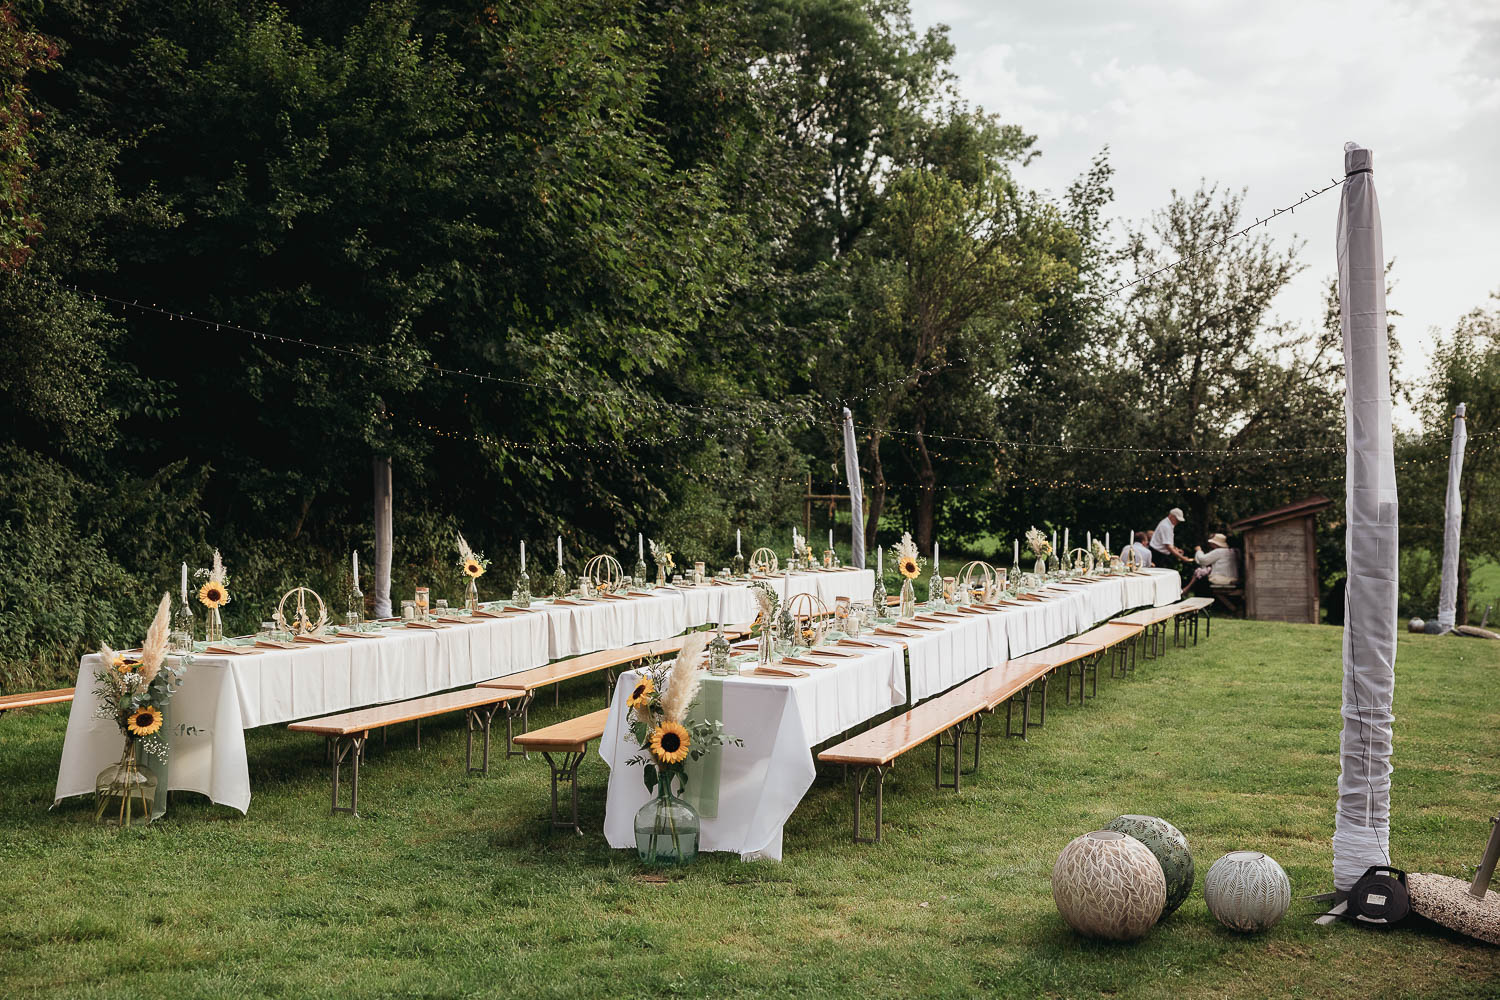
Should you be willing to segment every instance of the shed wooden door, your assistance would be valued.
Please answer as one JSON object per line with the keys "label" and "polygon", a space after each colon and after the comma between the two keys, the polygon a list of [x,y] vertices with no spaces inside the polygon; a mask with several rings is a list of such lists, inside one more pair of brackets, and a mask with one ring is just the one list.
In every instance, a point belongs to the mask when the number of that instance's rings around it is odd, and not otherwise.
{"label": "shed wooden door", "polygon": [[1312,517],[1289,520],[1256,528],[1248,532],[1246,538],[1246,555],[1248,571],[1247,614],[1251,619],[1315,624],[1318,619],[1318,596]]}

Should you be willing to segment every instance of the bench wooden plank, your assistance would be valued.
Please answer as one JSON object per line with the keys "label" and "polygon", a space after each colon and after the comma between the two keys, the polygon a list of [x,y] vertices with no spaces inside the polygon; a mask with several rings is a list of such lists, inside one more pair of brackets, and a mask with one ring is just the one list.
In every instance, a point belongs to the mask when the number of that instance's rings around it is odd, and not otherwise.
{"label": "bench wooden plank", "polygon": [[[643,659],[673,654],[680,650],[687,636],[682,635],[624,647],[599,651],[556,661],[547,665],[481,682],[478,687],[526,692],[533,692],[541,688],[591,674],[632,664]],[[750,632],[750,625],[738,625],[725,628],[726,639],[734,640]]]}
{"label": "bench wooden plank", "polygon": [[506,702],[516,695],[513,691],[479,688],[468,688],[334,715],[295,722],[288,726],[289,730],[316,733],[331,736],[344,736],[458,711]]}
{"label": "bench wooden plank", "polygon": [[513,739],[516,744],[531,750],[546,751],[544,750],[583,752],[587,743],[601,738],[606,726],[611,709],[604,708],[590,714],[560,722],[541,729],[518,735]]}
{"label": "bench wooden plank", "polygon": [[1215,602],[1214,597],[1194,597],[1179,601],[1177,605],[1189,610],[1199,611],[1212,606]]}
{"label": "bench wooden plank", "polygon": [[987,703],[979,695],[979,686],[972,680],[938,697],[930,700],[883,724],[851,738],[819,754],[819,761],[868,766],[884,765],[988,707]]}
{"label": "bench wooden plank", "polygon": [[0,696],[0,712],[12,709],[26,708],[73,701],[75,688],[61,688],[44,691],[20,693]]}
{"label": "bench wooden plank", "polygon": [[1097,642],[1106,647],[1126,641],[1139,635],[1145,626],[1111,623],[1098,626],[1075,637],[1070,642],[1089,641]]}

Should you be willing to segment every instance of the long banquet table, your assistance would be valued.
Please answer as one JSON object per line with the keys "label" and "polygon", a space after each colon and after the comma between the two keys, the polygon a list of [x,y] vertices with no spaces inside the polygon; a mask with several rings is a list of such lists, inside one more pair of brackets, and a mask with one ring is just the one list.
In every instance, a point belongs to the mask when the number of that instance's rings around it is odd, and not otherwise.
{"label": "long banquet table", "polygon": [[[195,791],[246,813],[251,795],[244,730],[427,695],[534,668],[555,659],[666,638],[706,624],[749,622],[759,608],[748,584],[716,584],[697,587],[669,587],[626,600],[600,600],[570,604],[536,601],[532,611],[437,630],[388,628],[375,637],[350,639],[330,645],[304,644],[293,650],[264,649],[252,655],[197,654],[168,712],[169,789]],[[120,756],[121,738],[113,720],[98,719],[93,677],[97,655],[82,657],[58,772],[55,801],[92,792],[97,772]],[[766,580],[782,594],[811,593],[830,604],[837,595],[868,601],[874,584],[873,571],[851,569],[782,575]]]}
{"label": "long banquet table", "polygon": [[[792,679],[745,675],[724,678],[723,715],[724,731],[743,740],[744,746],[721,748],[716,815],[702,817],[699,850],[736,852],[745,860],[781,858],[783,826],[815,778],[812,749],[889,710],[926,699],[1008,660],[1063,640],[1131,608],[1166,605],[1180,599],[1180,577],[1171,569],[1155,569],[1083,584],[1057,584],[1043,590],[1040,601],[1022,601],[1000,610],[946,621],[919,613],[918,622],[929,630],[906,638],[866,632],[859,639],[882,647]],[[615,848],[634,848],[634,815],[649,799],[639,767],[625,764],[639,752],[629,737],[625,700],[638,677],[633,670],[618,679],[599,753],[610,769],[604,829],[608,843]]]}

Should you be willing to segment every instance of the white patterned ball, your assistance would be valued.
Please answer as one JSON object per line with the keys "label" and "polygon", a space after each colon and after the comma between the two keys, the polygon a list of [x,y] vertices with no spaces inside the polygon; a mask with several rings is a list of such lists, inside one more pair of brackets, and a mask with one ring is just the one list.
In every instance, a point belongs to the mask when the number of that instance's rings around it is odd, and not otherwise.
{"label": "white patterned ball", "polygon": [[1052,887],[1055,903],[1064,920],[1081,935],[1128,941],[1146,934],[1159,918],[1166,903],[1166,881],[1160,864],[1150,849],[1133,837],[1114,831],[1094,831],[1074,839],[1062,851],[1053,870]]}
{"label": "white patterned ball", "polygon": [[1262,853],[1251,851],[1236,851],[1223,856],[1212,865],[1205,878],[1204,893],[1207,905],[1216,918],[1227,927],[1241,932],[1256,932],[1268,929],[1281,919],[1290,907],[1291,889],[1288,877],[1277,861]]}

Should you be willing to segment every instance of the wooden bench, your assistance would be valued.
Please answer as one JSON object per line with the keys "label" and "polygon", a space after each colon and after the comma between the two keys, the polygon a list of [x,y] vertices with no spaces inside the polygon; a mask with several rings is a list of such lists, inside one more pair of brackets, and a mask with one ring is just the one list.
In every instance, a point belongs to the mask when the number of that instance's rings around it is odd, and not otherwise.
{"label": "wooden bench", "polygon": [[[516,736],[515,743],[527,750],[537,750],[546,759],[551,769],[551,822],[554,829],[571,827],[577,834],[582,835],[578,814],[578,768],[587,753],[588,743],[601,738],[606,726],[611,708],[607,707],[595,712]],[[570,785],[571,811],[569,821],[559,821],[558,787],[560,778],[565,778]],[[560,760],[555,760],[553,754],[560,754]]]}
{"label": "wooden bench", "polygon": [[1141,644],[1147,658],[1152,658],[1165,654],[1165,624],[1186,610],[1174,605],[1165,606],[1143,609],[1110,621],[1110,624],[1137,625],[1142,627]]}
{"label": "wooden bench", "polygon": [[[529,708],[538,689],[601,672],[605,673],[605,698],[609,698],[613,689],[616,668],[634,666],[653,658],[673,654],[680,650],[687,635],[682,635],[620,648],[599,651],[553,662],[547,665],[481,682],[481,688],[512,692],[511,700],[506,707],[507,736],[506,757],[526,756],[527,750],[516,750],[515,719],[520,717],[522,734],[529,730]],[[750,632],[750,624],[725,627],[726,638],[737,639]]]}
{"label": "wooden bench", "polygon": [[63,688],[44,691],[13,694],[0,696],[0,717],[8,710],[70,702],[74,699],[75,688]]}
{"label": "wooden bench", "polygon": [[1186,609],[1186,613],[1174,617],[1174,644],[1179,642],[1178,632],[1182,633],[1180,643],[1184,648],[1187,644],[1187,636],[1191,636],[1193,646],[1198,644],[1198,627],[1200,620],[1204,623],[1204,638],[1211,636],[1211,619],[1209,613],[1215,602],[1215,598],[1206,596],[1188,598],[1181,601],[1176,605]]}
{"label": "wooden bench", "polygon": [[[488,773],[491,718],[500,707],[516,697],[515,692],[492,689],[469,688],[292,723],[287,727],[292,731],[316,733],[325,737],[332,768],[332,813],[346,813],[357,816],[360,765],[370,731],[410,721],[417,723],[417,745],[420,746],[420,721],[424,719],[459,711],[467,715],[466,773]],[[351,763],[352,771],[348,806],[340,806],[340,770],[346,759]],[[472,747],[475,731],[483,732],[483,765],[477,769],[472,764]]]}
{"label": "wooden bench", "polygon": [[1133,640],[1143,632],[1145,626],[1118,624],[1103,624],[1074,637],[1067,642],[1092,642],[1101,645],[1104,653],[1109,654],[1111,677],[1116,676],[1116,667],[1120,677],[1135,669],[1135,656],[1136,644]]}

